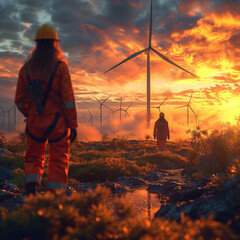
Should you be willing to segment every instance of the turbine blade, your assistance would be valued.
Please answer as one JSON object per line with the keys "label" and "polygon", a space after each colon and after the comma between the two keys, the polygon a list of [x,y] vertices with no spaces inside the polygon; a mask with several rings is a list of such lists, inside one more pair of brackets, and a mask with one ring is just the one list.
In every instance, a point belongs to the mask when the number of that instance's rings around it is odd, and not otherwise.
{"label": "turbine blade", "polygon": [[105,107],[112,111],[112,109],[107,106],[104,104],[103,104]]}
{"label": "turbine blade", "polygon": [[116,112],[120,110],[120,108],[117,109],[112,112]]}
{"label": "turbine blade", "polygon": [[163,105],[163,104],[167,99],[169,97],[166,97],[162,103],[161,103],[159,107],[162,105]]}
{"label": "turbine blade", "polygon": [[100,104],[102,103],[94,96],[92,97],[95,98],[99,103]]}
{"label": "turbine blade", "polygon": [[105,104],[103,103],[106,102],[110,97],[106,98],[101,104]]}
{"label": "turbine blade", "polygon": [[140,51],[133,54],[127,58],[116,65],[104,72],[105,73],[106,73],[120,65],[125,62],[133,58],[146,51],[148,48],[144,49]]}
{"label": "turbine blade", "polygon": [[126,112],[126,114],[130,119],[130,116],[128,112]]}
{"label": "turbine blade", "polygon": [[133,105],[131,104],[127,107],[126,111]]}
{"label": "turbine blade", "polygon": [[151,1],[150,15],[150,19],[149,32],[149,48],[151,48],[151,44],[152,32],[152,0]]}
{"label": "turbine blade", "polygon": [[194,91],[193,91],[190,97],[188,105],[189,105]]}
{"label": "turbine blade", "polygon": [[185,106],[174,107],[177,108],[181,108],[189,106],[187,105],[183,105]]}
{"label": "turbine blade", "polygon": [[92,115],[89,109],[88,110],[88,111],[90,115],[91,117]]}
{"label": "turbine blade", "polygon": [[189,107],[196,117],[197,117],[197,115],[194,111],[190,105],[189,106]]}
{"label": "turbine blade", "polygon": [[158,51],[153,48],[150,49],[152,50],[160,57],[167,62],[179,68],[195,77],[198,77],[185,69],[181,67],[166,57],[162,54],[158,52]]}
{"label": "turbine blade", "polygon": [[88,122],[92,120],[92,115],[88,120]]}
{"label": "turbine blade", "polygon": [[101,104],[97,111],[96,113],[98,113],[98,112],[101,108]]}
{"label": "turbine blade", "polygon": [[13,109],[14,105],[7,111],[8,112],[9,112]]}

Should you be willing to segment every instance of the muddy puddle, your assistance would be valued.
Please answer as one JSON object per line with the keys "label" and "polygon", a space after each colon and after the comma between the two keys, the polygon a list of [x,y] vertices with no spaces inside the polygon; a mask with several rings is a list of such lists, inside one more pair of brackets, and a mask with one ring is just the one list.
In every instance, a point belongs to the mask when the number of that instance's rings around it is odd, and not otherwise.
{"label": "muddy puddle", "polygon": [[135,208],[137,212],[137,214],[149,219],[155,218],[154,217],[155,213],[159,210],[161,205],[159,196],[156,194],[149,193],[146,189],[138,189],[127,193],[124,195],[123,196],[128,203],[132,204]]}
{"label": "muddy puddle", "polygon": [[[166,201],[165,200],[160,194],[148,192],[146,188],[144,189],[139,189],[133,190],[122,195],[128,203],[132,204],[135,208],[137,212],[137,214],[149,219],[153,219],[156,213],[160,208],[162,203]],[[175,181],[181,183],[186,183],[186,181],[183,177],[181,173],[183,169],[173,169],[171,170],[165,170],[161,181],[163,182],[171,180],[171,181]]]}

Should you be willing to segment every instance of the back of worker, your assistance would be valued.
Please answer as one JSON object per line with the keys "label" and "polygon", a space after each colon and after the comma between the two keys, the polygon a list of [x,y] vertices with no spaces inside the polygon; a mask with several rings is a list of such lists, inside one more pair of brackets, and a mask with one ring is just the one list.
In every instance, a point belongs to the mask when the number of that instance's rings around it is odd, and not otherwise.
{"label": "back of worker", "polygon": [[66,60],[58,44],[59,40],[55,29],[49,25],[45,24],[37,31],[35,40],[37,44],[30,57],[20,70],[17,86],[15,100],[18,108],[27,119],[26,131],[27,139],[27,148],[24,165],[25,165],[26,192],[31,193],[35,193],[40,185],[43,171],[46,142],[49,141],[49,159],[47,189],[51,190],[66,189],[68,176],[69,150],[70,140],[74,141],[76,137],[77,117],[75,105],[75,99],[71,80]]}

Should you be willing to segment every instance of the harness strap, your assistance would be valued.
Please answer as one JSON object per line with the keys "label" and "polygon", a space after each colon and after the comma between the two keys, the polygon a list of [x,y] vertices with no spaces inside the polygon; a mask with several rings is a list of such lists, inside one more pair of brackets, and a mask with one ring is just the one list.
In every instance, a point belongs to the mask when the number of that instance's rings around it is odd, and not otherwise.
{"label": "harness strap", "polygon": [[[48,128],[44,133],[45,136],[41,138],[39,138],[33,135],[29,130],[27,124],[26,125],[26,131],[29,136],[35,141],[40,143],[45,142],[50,134],[52,133],[56,126],[61,114],[58,112],[57,112],[54,117],[53,121],[52,122]],[[45,105],[48,98],[49,93],[52,87],[52,84],[58,67],[61,62],[62,61],[58,61],[55,65],[52,73],[47,86],[42,103],[43,109]],[[56,139],[50,140],[50,142],[56,142],[60,140],[67,135],[67,131],[65,130],[64,134],[58,138]],[[26,71],[26,75],[29,83],[31,86],[31,83],[27,67],[27,63],[25,69]]]}
{"label": "harness strap", "polygon": [[52,87],[53,80],[58,67],[61,62],[62,61],[58,61],[54,67],[54,68],[49,81],[48,84],[47,89],[46,89],[42,104],[44,105],[42,106],[45,106],[49,93]]}
{"label": "harness strap", "polygon": [[[51,91],[52,87],[52,85],[54,78],[55,75],[58,67],[59,65],[62,61],[58,61],[55,65],[52,73],[49,80],[46,91],[45,91],[42,103],[43,109],[45,105],[48,98],[49,92]],[[32,85],[32,81],[31,83],[29,74],[28,70],[27,65],[26,63],[25,68],[26,75],[29,85],[33,86]]]}
{"label": "harness strap", "polygon": [[46,141],[47,139],[47,137],[45,137],[39,138],[33,135],[29,130],[27,124],[26,125],[26,133],[35,141],[39,143],[42,143]]}
{"label": "harness strap", "polygon": [[45,136],[48,136],[52,133],[56,126],[61,114],[58,112],[57,112],[54,117],[53,121],[52,122],[48,128],[44,133]]}
{"label": "harness strap", "polygon": [[50,143],[54,143],[60,140],[66,136],[67,135],[67,131],[65,128],[65,132],[63,133],[64,134],[59,137],[60,138],[53,139],[49,139],[48,142]]}
{"label": "harness strap", "polygon": [[[45,142],[50,134],[52,133],[56,126],[59,119],[61,115],[58,111],[55,115],[53,120],[51,124],[48,128],[44,133],[45,136],[40,138],[35,136],[35,135],[32,134],[28,128],[27,122],[26,125],[26,131],[29,136],[35,141],[39,143]],[[59,137],[55,139],[47,140],[51,143],[56,142],[60,140],[66,136],[67,135],[67,131],[65,128],[65,132]]]}

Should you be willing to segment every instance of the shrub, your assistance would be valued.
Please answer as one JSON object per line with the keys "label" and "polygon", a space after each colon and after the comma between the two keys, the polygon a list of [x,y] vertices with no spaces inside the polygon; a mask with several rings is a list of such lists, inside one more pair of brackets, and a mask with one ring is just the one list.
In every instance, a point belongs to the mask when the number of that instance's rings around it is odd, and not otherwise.
{"label": "shrub", "polygon": [[11,152],[16,153],[22,152],[26,151],[26,137],[24,132],[20,132],[17,136],[13,137],[8,141],[7,141],[6,145],[6,149]]}
{"label": "shrub", "polygon": [[19,189],[23,190],[25,187],[25,177],[24,170],[19,168],[17,169],[15,169],[11,172],[13,172],[13,179],[9,182],[15,183]]}
{"label": "shrub", "polygon": [[1,158],[0,165],[4,167],[10,168],[12,170],[20,168],[23,169],[24,167],[24,157],[22,155],[12,154],[6,154],[8,155],[3,155]]}
{"label": "shrub", "polygon": [[6,139],[3,132],[0,131],[0,148],[5,148],[6,146]]}
{"label": "shrub", "polygon": [[129,161],[125,159],[117,158],[119,159],[113,158],[108,158],[106,159],[94,160],[90,162],[81,163],[77,164],[71,164],[69,167],[69,177],[77,180],[83,182],[103,182],[107,180],[111,181],[115,180],[119,177],[132,176],[141,174],[147,171],[149,166],[145,167],[140,167],[133,161]]}
{"label": "shrub", "polygon": [[159,169],[166,168],[164,169],[180,168],[185,167],[187,164],[187,160],[183,157],[177,154],[169,152],[170,151],[160,151],[162,152],[152,153],[146,153],[142,156],[135,158],[136,162],[141,166],[146,166],[146,164],[150,164],[157,165],[155,166]]}
{"label": "shrub", "polygon": [[24,206],[16,211],[7,214],[5,210],[0,208],[0,225],[1,239],[5,240],[32,239],[62,239],[66,240],[75,239],[81,239],[94,240],[99,239],[106,240],[115,239],[128,240],[137,239],[141,240],[148,239],[174,240],[181,239],[187,239],[191,240],[198,239],[230,239],[228,240],[240,239],[232,231],[228,225],[217,222],[210,218],[206,219],[192,220],[188,217],[182,216],[180,222],[161,219],[148,220],[137,216],[134,208],[128,203],[122,199],[114,201],[109,207],[109,191],[104,188],[97,187],[94,191],[91,190],[87,193],[80,193],[68,197],[60,191],[56,194],[50,193],[35,196],[31,195],[25,200]]}

